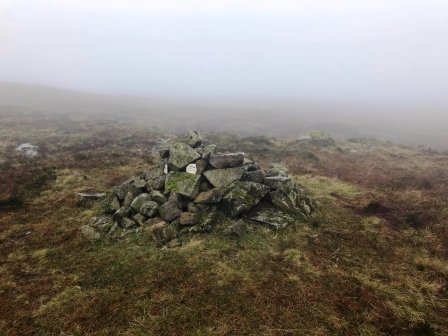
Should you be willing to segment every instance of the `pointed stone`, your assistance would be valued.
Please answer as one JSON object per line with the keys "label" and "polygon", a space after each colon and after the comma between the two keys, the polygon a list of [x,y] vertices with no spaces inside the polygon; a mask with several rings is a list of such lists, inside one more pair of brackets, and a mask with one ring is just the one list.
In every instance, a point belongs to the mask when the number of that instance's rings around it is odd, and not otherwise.
{"label": "pointed stone", "polygon": [[200,154],[196,152],[193,148],[188,145],[183,143],[174,142],[170,144],[169,155],[168,165],[172,167],[174,171],[175,170],[180,170],[184,168],[189,164],[195,161],[200,158]]}

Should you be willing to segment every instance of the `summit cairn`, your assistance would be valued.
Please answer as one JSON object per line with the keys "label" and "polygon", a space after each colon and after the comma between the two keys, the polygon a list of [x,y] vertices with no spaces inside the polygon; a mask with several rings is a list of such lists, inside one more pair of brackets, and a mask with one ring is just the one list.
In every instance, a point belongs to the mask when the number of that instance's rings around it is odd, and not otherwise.
{"label": "summit cairn", "polygon": [[216,153],[216,145],[202,145],[203,138],[199,132],[190,130],[183,142],[172,140],[166,143],[164,148],[160,151],[160,166],[131,178],[108,193],[103,203],[103,215],[93,218],[82,231],[91,232],[93,228],[99,235],[94,236],[121,234],[132,232],[149,234],[159,245],[176,246],[180,244],[178,238],[195,233],[207,233],[213,231],[220,231],[240,237],[245,235],[250,225],[263,225],[275,229],[283,228],[292,223],[309,218],[315,210],[313,202],[304,192],[288,175],[287,169],[275,163],[265,170],[260,168],[258,164],[246,158],[243,153]]}

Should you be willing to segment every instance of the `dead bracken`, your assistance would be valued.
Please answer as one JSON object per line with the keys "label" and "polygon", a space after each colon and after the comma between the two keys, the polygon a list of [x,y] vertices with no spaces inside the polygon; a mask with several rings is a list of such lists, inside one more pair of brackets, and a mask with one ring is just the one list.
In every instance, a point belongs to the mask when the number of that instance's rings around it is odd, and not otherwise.
{"label": "dead bracken", "polygon": [[92,219],[81,231],[89,233],[86,237],[96,239],[110,235],[148,232],[158,245],[176,246],[180,244],[178,237],[195,233],[208,233],[215,230],[241,237],[246,233],[248,225],[263,225],[276,229],[283,228],[295,222],[308,219],[315,211],[314,202],[291,180],[285,167],[273,163],[268,170],[261,169],[257,163],[245,158],[244,153],[216,153],[216,145],[202,145],[203,138],[197,131],[189,131],[183,142],[170,140],[160,152],[160,166],[133,177],[110,191],[103,202],[103,214]]}

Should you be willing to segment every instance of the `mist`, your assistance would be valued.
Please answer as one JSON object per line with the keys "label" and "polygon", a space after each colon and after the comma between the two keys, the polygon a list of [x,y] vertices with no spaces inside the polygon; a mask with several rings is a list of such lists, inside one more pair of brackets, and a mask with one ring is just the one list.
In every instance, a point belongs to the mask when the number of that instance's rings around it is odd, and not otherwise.
{"label": "mist", "polygon": [[[102,101],[116,102],[120,108],[135,109],[149,117],[169,105],[176,117],[194,116],[193,110],[201,106],[204,118],[216,116],[252,121],[254,116],[266,116],[266,124],[274,125],[279,112],[284,119],[283,131],[292,119],[303,128],[336,123],[354,131],[344,133],[378,136],[394,140],[438,145],[448,143],[443,131],[448,125],[448,65],[448,3],[441,1],[368,0],[362,1],[201,1],[115,1],[85,0],[56,2],[48,0],[2,0],[0,6],[0,81],[38,84],[70,90],[107,95]],[[1,93],[11,106],[12,91],[10,86]],[[119,103],[111,96],[121,96]]]}

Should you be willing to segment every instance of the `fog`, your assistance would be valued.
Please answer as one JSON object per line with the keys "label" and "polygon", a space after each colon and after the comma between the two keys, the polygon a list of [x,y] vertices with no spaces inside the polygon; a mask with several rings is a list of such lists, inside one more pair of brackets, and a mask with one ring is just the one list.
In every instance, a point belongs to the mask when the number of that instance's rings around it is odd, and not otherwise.
{"label": "fog", "polygon": [[[361,135],[376,135],[400,141],[404,138],[431,144],[448,144],[444,131],[448,124],[448,2],[441,0],[393,0],[239,1],[171,0],[163,1],[39,0],[0,0],[0,81],[40,84],[71,90],[126,97],[125,106],[138,106],[144,99],[146,106],[154,101],[174,104],[176,113],[181,115],[183,102],[193,110],[192,106],[203,106],[204,116],[220,114],[224,109],[228,117],[263,115],[275,117],[279,110],[283,118],[297,118],[314,126],[318,122],[349,124]],[[2,95],[14,96],[9,87]],[[439,140],[423,140],[432,136]],[[155,112],[154,108],[139,111]],[[406,132],[412,135],[397,136]]]}

